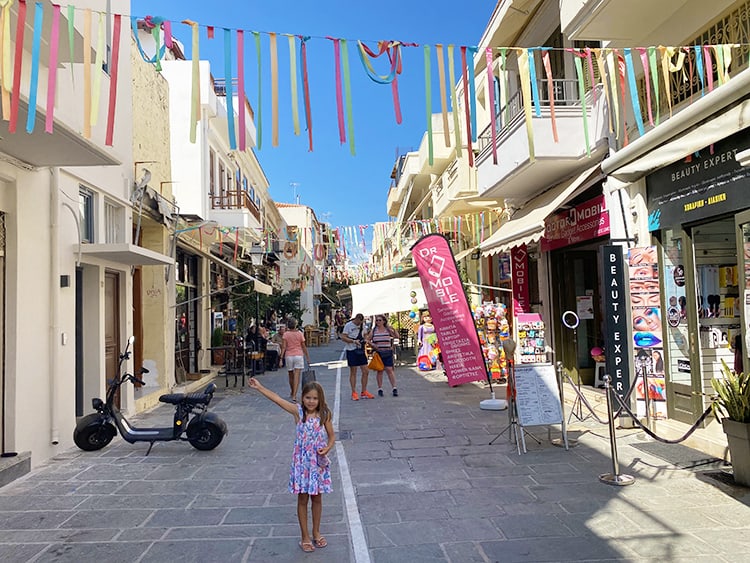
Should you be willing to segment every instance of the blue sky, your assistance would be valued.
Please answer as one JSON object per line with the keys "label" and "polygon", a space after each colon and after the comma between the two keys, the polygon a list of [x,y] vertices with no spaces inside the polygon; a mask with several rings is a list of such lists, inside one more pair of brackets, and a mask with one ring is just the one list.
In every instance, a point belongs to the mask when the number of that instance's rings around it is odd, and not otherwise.
{"label": "blue sky", "polygon": [[[257,155],[270,183],[271,197],[280,202],[294,202],[292,183],[296,183],[300,202],[313,208],[320,219],[330,222],[333,226],[369,224],[387,220],[386,201],[392,167],[397,155],[417,148],[426,127],[423,49],[405,48],[403,70],[399,83],[403,123],[396,125],[390,85],[377,84],[367,77],[357,54],[356,39],[364,40],[374,50],[376,40],[386,39],[423,44],[477,45],[494,8],[494,2],[487,0],[464,0],[460,2],[441,0],[405,0],[383,3],[366,3],[349,0],[275,0],[257,3],[224,0],[167,2],[132,0],[131,11],[136,16],[160,16],[175,21],[190,19],[216,28],[215,40],[207,41],[205,29],[201,30],[201,58],[210,60],[214,77],[224,78],[223,27],[310,36],[308,54],[313,125],[314,151],[308,152],[306,131],[298,137],[293,135],[289,83],[289,55],[286,37],[279,37],[279,147],[271,147],[271,89],[268,34],[262,33],[263,71],[263,144]],[[348,145],[339,144],[335,90],[333,44],[325,36],[348,39],[356,155],[351,157]],[[257,109],[257,70],[254,40],[251,35],[245,39],[245,59],[246,91],[251,104]],[[173,34],[189,49],[190,35],[186,26],[173,23]],[[439,112],[439,95],[435,57],[433,48],[433,112]],[[384,55],[373,64],[378,74],[386,75],[388,70]],[[303,119],[300,81],[300,112]],[[236,46],[232,55],[236,60]]]}

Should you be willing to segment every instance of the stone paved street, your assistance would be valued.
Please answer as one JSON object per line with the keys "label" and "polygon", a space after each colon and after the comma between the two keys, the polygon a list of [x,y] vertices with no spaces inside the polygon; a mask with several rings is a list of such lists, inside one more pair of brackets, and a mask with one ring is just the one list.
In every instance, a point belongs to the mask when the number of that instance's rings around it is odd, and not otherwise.
{"label": "stone paved street", "polygon": [[[477,405],[490,394],[481,384],[449,388],[440,374],[421,375],[413,366],[397,369],[400,397],[393,398],[386,383],[386,397],[354,402],[349,399],[348,369],[340,369],[341,343],[310,349],[319,379],[335,412],[339,441],[332,459],[335,492],[323,498],[323,531],[330,545],[309,555],[300,552],[295,498],[286,491],[294,429],[292,417],[253,391],[220,385],[211,409],[226,420],[231,434],[214,452],[199,452],[186,443],[158,443],[146,458],[147,445],[117,441],[98,453],[70,450],[0,490],[0,560],[12,562],[319,561],[393,562],[640,561],[750,562],[750,491],[675,466],[628,445],[644,441],[641,432],[621,429],[618,440],[622,471],[637,478],[634,486],[619,488],[599,483],[597,475],[611,471],[607,428],[588,420],[571,430],[579,445],[569,451],[549,444],[546,428],[530,429],[542,444],[527,439],[528,453],[519,456],[506,434],[488,444],[507,424],[507,413],[482,411]],[[172,411],[161,407],[135,420],[141,426],[171,422]],[[286,396],[286,371],[261,374],[264,384]],[[376,393],[374,373],[368,389]]]}

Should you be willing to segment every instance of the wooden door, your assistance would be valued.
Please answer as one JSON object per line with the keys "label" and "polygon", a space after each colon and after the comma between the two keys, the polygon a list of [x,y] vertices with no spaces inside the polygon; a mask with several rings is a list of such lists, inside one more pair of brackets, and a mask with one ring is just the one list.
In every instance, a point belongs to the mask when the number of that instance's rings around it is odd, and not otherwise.
{"label": "wooden door", "polygon": [[[105,301],[104,305],[105,315],[105,374],[107,382],[117,376],[117,369],[121,344],[119,330],[120,323],[119,290],[119,282],[120,276],[117,272],[105,271]],[[120,403],[119,392],[115,399],[115,403],[119,409]]]}

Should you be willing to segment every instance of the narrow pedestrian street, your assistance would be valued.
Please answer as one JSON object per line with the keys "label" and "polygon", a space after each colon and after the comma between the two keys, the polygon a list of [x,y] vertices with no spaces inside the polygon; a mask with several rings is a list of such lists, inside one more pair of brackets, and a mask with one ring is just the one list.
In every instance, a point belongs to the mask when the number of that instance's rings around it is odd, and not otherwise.
{"label": "narrow pedestrian street", "polygon": [[[400,397],[392,397],[386,383],[385,397],[354,402],[349,399],[348,370],[340,360],[342,345],[337,341],[309,350],[333,413],[338,442],[332,456],[334,492],[323,499],[323,531],[329,546],[307,555],[300,550],[295,497],[286,491],[294,427],[292,417],[248,388],[226,387],[222,378],[211,409],[227,421],[230,434],[214,452],[199,452],[186,443],[158,443],[146,458],[147,444],[128,444],[119,439],[100,452],[68,451],[0,490],[0,560],[10,562],[323,561],[384,562],[647,561],[750,561],[750,496],[748,489],[727,485],[693,471],[680,469],[629,445],[645,441],[637,430],[619,430],[618,441],[622,471],[636,477],[635,485],[619,488],[600,483],[597,475],[611,471],[607,428],[591,421],[571,425],[570,437],[579,441],[570,451],[550,445],[546,428],[529,428],[542,445],[527,437],[528,453],[520,455],[506,433],[489,446],[489,442],[507,425],[507,412],[480,411],[478,402],[488,397],[490,390],[471,384],[449,389],[440,373],[424,374],[408,364],[397,369]],[[171,409],[159,408],[135,419],[139,427],[171,421]],[[265,386],[288,395],[285,370],[259,375]],[[373,373],[367,389],[377,392]]]}

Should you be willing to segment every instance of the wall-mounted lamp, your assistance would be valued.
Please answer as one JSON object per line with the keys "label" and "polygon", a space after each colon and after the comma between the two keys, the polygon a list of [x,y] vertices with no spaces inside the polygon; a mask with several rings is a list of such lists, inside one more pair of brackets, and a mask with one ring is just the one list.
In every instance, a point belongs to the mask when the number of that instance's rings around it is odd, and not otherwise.
{"label": "wall-mounted lamp", "polygon": [[735,155],[735,159],[741,167],[745,167],[750,166],[750,148],[745,150],[736,152]]}

